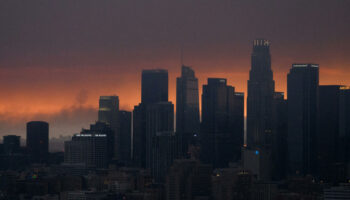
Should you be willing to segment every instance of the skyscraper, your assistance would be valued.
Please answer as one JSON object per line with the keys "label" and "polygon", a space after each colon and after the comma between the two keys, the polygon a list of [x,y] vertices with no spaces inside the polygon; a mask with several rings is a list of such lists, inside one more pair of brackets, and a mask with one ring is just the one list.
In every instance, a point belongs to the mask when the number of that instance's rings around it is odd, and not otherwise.
{"label": "skyscraper", "polygon": [[241,157],[241,153],[237,153],[242,151],[241,150],[242,146],[244,146],[244,110],[245,100],[245,96],[243,92],[237,92],[235,91],[233,99],[232,112],[232,127],[235,140],[237,142],[235,146],[235,152],[237,152],[236,159],[240,159]]}
{"label": "skyscraper", "polygon": [[66,164],[84,164],[86,168],[93,168],[91,169],[100,168],[106,168],[108,165],[108,141],[106,133],[89,130],[84,130],[82,133],[74,135],[71,141],[65,141],[65,153],[64,158]]}
{"label": "skyscraper", "polygon": [[156,183],[163,183],[165,182],[165,178],[168,171],[168,170],[173,163],[174,159],[178,157],[178,139],[173,131],[158,131],[152,138],[150,142],[151,155],[150,158],[150,165],[151,173]]}
{"label": "skyscraper", "polygon": [[104,134],[107,140],[107,156],[108,162],[109,162],[114,159],[115,140],[114,139],[115,135],[113,130],[111,129],[110,125],[104,122],[101,122],[99,121],[94,124],[92,124],[90,125],[90,129],[83,129],[81,132],[81,134]]}
{"label": "skyscraper", "polygon": [[181,77],[177,77],[176,106],[176,131],[178,135],[181,139],[181,154],[185,156],[188,151],[188,146],[193,135],[199,133],[200,126],[199,111],[199,101],[198,84],[198,80],[195,76],[194,72],[191,68],[186,66],[182,66]]}
{"label": "skyscraper", "polygon": [[343,86],[335,85],[323,85],[319,87],[319,113],[318,142],[318,160],[319,174],[321,179],[328,182],[334,180],[333,175],[335,174],[338,155],[337,149],[338,151],[339,133],[339,116],[340,88]]}
{"label": "skyscraper", "polygon": [[168,71],[163,69],[155,69],[153,70],[144,70],[142,71],[141,96],[141,103],[146,104],[161,102],[167,102],[168,100]]}
{"label": "skyscraper", "polygon": [[140,104],[134,107],[133,114],[133,141],[132,156],[133,164],[135,167],[139,167],[144,168],[146,167],[146,121],[145,106],[146,107],[144,104],[140,103]]}
{"label": "skyscraper", "polygon": [[288,134],[287,138],[288,144],[288,165],[289,169],[288,171],[290,175],[303,175],[310,174],[314,175],[316,173],[317,153],[317,126],[318,96],[319,72],[319,66],[316,64],[293,64],[287,78],[288,106]]}
{"label": "skyscraper", "polygon": [[248,81],[247,111],[247,144],[248,148],[265,148],[270,145],[271,141],[268,141],[268,135],[272,133],[272,113],[273,99],[275,84],[273,78],[273,73],[271,67],[270,44],[268,40],[258,39],[254,40],[253,49],[251,56],[251,63],[250,78]]}
{"label": "skyscraper", "polygon": [[[152,118],[154,115],[153,114],[158,112],[156,108],[166,107],[172,106],[172,113],[174,113],[173,103],[168,102],[168,74],[167,70],[161,69],[157,69],[153,70],[143,70],[142,73],[141,89],[142,87],[141,96],[141,103],[134,107],[133,116],[133,162],[135,166],[140,167],[149,167],[149,159],[150,151],[149,147],[150,147],[151,136],[155,135],[155,131],[159,131],[158,126],[154,126],[154,123],[158,123],[162,124],[162,121],[167,120],[172,120],[173,124],[173,117],[172,115],[172,119],[166,118],[162,119],[156,118]],[[148,119],[161,120],[157,122],[147,120]],[[173,125],[171,129],[166,129],[165,131],[173,130]]]}
{"label": "skyscraper", "polygon": [[147,168],[151,168],[151,163],[153,159],[152,156],[152,141],[157,135],[157,133],[164,132],[173,132],[174,130],[174,105],[170,102],[158,102],[160,103],[156,103],[148,105],[146,109],[146,142],[146,156],[146,166]]}
{"label": "skyscraper", "polygon": [[35,163],[43,163],[47,162],[48,158],[49,144],[49,125],[47,122],[39,121],[32,121],[27,123],[27,137],[26,144],[27,150],[29,154],[31,157],[31,161]]}
{"label": "skyscraper", "polygon": [[350,168],[350,163],[350,87],[345,87],[345,86],[340,88],[339,115],[339,132],[338,155],[338,160],[343,166],[344,171],[346,172],[345,176],[343,176],[342,175],[343,179],[342,181],[346,181],[350,179],[350,175],[349,170],[345,170]]}
{"label": "skyscraper", "polygon": [[272,164],[271,173],[273,180],[283,180],[286,176],[287,158],[286,160],[287,154],[287,122],[288,124],[287,115],[288,111],[287,106],[287,101],[284,96],[284,92],[275,92],[274,96],[273,111],[273,118],[272,151]]}
{"label": "skyscraper", "polygon": [[120,112],[119,110],[120,129],[120,160],[125,163],[129,163],[129,162],[131,158],[131,112],[121,110]]}
{"label": "skyscraper", "polygon": [[203,85],[202,104],[202,119],[200,136],[201,144],[201,160],[205,163],[212,164],[214,168],[218,168],[227,167],[230,161],[231,163],[239,160],[241,153],[241,148],[243,145],[243,118],[244,116],[242,110],[244,106],[244,101],[242,101],[243,95],[240,93],[236,94],[233,86],[227,86],[226,79],[216,78],[208,78],[208,85]]}
{"label": "skyscraper", "polygon": [[117,96],[100,96],[99,104],[98,117],[98,121],[108,124],[113,131],[114,133],[114,147],[113,152],[114,156],[118,161],[120,158],[120,154],[119,156],[120,148],[119,129],[120,125],[118,117],[119,109],[119,97]]}

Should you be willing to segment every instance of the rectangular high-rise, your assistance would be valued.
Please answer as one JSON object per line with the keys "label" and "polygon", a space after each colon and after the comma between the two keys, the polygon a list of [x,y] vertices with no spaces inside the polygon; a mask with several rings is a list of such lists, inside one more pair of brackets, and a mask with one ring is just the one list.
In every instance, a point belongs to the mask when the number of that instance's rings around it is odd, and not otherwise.
{"label": "rectangular high-rise", "polygon": [[186,66],[182,66],[181,77],[177,77],[176,94],[176,131],[178,135],[181,139],[181,155],[186,156],[191,139],[194,135],[199,133],[200,126],[199,101],[198,84],[198,80],[195,76],[195,72],[191,68]]}
{"label": "rectangular high-rise", "polygon": [[[172,120],[173,124],[174,116],[170,119],[167,118],[163,119],[156,118],[152,118],[153,116],[151,113],[159,108],[164,107],[172,106],[172,113],[174,113],[173,103],[168,102],[168,71],[163,69],[155,69],[153,70],[143,70],[142,73],[141,89],[142,87],[141,96],[141,103],[134,107],[133,116],[133,162],[136,167],[149,167],[149,163],[150,148],[149,150],[151,134],[152,136],[156,133],[152,130],[159,131],[157,126],[153,126],[154,123],[162,124],[166,120]],[[172,129],[163,129],[166,131],[170,130],[173,131],[174,125],[172,124]],[[149,120],[158,120],[155,122]]]}
{"label": "rectangular high-rise", "polygon": [[26,147],[29,154],[31,158],[31,161],[35,163],[44,163],[48,161],[49,147],[49,125],[47,122],[39,121],[32,121],[27,123],[27,130]]}
{"label": "rectangular high-rise", "polygon": [[108,140],[108,134],[112,133],[108,127],[102,129],[103,124],[91,125],[92,129],[88,130],[89,129],[84,129],[80,134],[76,134],[73,136],[71,141],[65,141],[65,152],[64,159],[66,164],[84,164],[85,167],[94,169],[97,168],[107,168],[109,159],[108,156],[108,147],[109,149]]}
{"label": "rectangular high-rise", "polygon": [[146,104],[161,102],[167,102],[168,100],[168,71],[163,69],[153,69],[151,70],[144,70],[142,71],[141,90],[141,103]]}
{"label": "rectangular high-rise", "polygon": [[90,129],[83,129],[81,132],[81,134],[89,134],[94,133],[101,134],[105,134],[107,139],[107,156],[108,162],[109,162],[114,159],[115,140],[114,139],[115,135],[113,130],[111,129],[110,125],[104,122],[97,121],[95,124],[91,124],[90,127]]}
{"label": "rectangular high-rise", "polygon": [[167,172],[170,167],[173,163],[174,159],[178,157],[178,151],[179,153],[178,147],[179,147],[178,143],[178,139],[173,131],[159,131],[151,138],[150,145],[151,152],[150,153],[150,163],[149,161],[150,166],[151,174],[157,183],[164,183]]}
{"label": "rectangular high-rise", "polygon": [[313,175],[316,173],[317,163],[317,124],[319,76],[319,66],[316,64],[293,64],[288,75],[287,80],[288,104],[288,134],[287,138],[288,146],[288,168],[289,175],[301,175],[301,176],[309,174]]}
{"label": "rectangular high-rise", "polygon": [[286,160],[287,154],[287,115],[288,111],[287,106],[287,101],[284,96],[284,92],[275,92],[274,96],[273,111],[273,127],[272,140],[272,150],[271,157],[272,155],[271,161],[272,165],[271,172],[272,180],[283,180],[286,176],[287,158]]}
{"label": "rectangular high-rise", "polygon": [[202,104],[202,119],[200,135],[201,145],[201,160],[207,164],[212,164],[214,168],[228,167],[229,162],[234,162],[239,160],[241,155],[240,151],[243,146],[243,119],[244,117],[243,112],[244,102],[242,98],[244,98],[243,93],[235,93],[234,87],[227,85],[226,79],[218,78],[208,78],[208,85],[203,85]]}
{"label": "rectangular high-rise", "polygon": [[119,114],[119,97],[117,96],[100,96],[99,103],[98,117],[98,121],[106,123],[110,126],[114,133],[114,148],[113,150],[114,158],[119,159],[120,159],[120,154],[119,156],[120,148],[119,129],[120,125],[119,118],[118,120]]}
{"label": "rectangular high-rise", "polygon": [[157,133],[162,132],[173,132],[174,130],[174,105],[170,102],[161,102],[149,105],[148,105],[145,112],[146,112],[146,126],[145,133],[146,137],[144,142],[146,143],[146,166],[147,168],[151,168],[151,163],[153,159],[152,156],[152,150],[153,152],[152,145],[152,141],[157,134]]}
{"label": "rectangular high-rise", "polygon": [[350,174],[348,169],[350,169],[350,87],[346,86],[340,88],[339,107],[339,132],[338,155],[338,162],[342,164],[343,168],[346,173],[344,177],[342,181],[346,181],[350,179]]}
{"label": "rectangular high-rise", "polygon": [[336,169],[338,155],[339,129],[339,116],[340,88],[343,86],[337,85],[320,85],[319,88],[319,109],[318,116],[319,114],[318,133],[318,164],[319,170],[318,170],[320,177],[323,181],[328,182],[334,180],[334,176]]}
{"label": "rectangular high-rise", "polygon": [[[232,110],[232,126],[231,124],[233,131],[235,140],[237,141],[237,146],[235,146],[237,153],[239,152],[238,148],[242,149],[240,148],[245,145],[244,144],[244,116],[245,94],[242,92],[236,92],[236,90],[233,97]],[[235,159],[240,159],[241,154],[237,154],[237,158]]]}
{"label": "rectangular high-rise", "polygon": [[131,124],[131,112],[130,112],[122,110],[120,112],[119,110],[120,129],[119,131],[120,135],[120,161],[126,164],[130,162],[131,158]]}
{"label": "rectangular high-rise", "polygon": [[146,166],[146,122],[145,107],[147,107],[143,104],[141,102],[138,106],[134,106],[133,115],[133,133],[132,142],[133,140],[132,157],[133,165],[136,167],[145,168]]}

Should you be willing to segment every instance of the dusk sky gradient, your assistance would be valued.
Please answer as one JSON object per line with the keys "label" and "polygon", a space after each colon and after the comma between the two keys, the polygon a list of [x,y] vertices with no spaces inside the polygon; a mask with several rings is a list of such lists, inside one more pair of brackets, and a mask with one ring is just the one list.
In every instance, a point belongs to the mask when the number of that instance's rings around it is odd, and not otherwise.
{"label": "dusk sky gradient", "polygon": [[350,85],[350,0],[171,0],[72,0],[50,1],[5,0],[0,2],[0,136],[11,134],[25,136],[25,122],[33,120],[47,120],[50,124],[50,137],[54,137],[76,133],[97,119],[98,98],[102,95],[119,95],[121,109],[130,110],[140,102],[141,88],[141,69],[165,68],[169,70],[169,98],[175,104],[175,80],[180,74],[181,65],[180,52],[182,45],[184,54],[184,64],[193,67],[199,80],[200,90],[208,77],[227,78],[229,84],[235,86],[237,91],[246,92],[252,46],[252,41],[257,38],[269,39],[271,43],[272,66],[276,83],[276,91],[286,91],[286,77],[292,63],[307,62],[320,64],[320,84],[337,84]]}

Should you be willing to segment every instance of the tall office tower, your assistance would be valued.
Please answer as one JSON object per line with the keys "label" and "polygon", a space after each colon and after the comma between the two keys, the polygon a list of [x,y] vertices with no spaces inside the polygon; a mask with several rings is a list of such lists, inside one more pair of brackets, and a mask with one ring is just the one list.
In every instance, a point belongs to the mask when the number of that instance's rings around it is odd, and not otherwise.
{"label": "tall office tower", "polygon": [[321,179],[327,182],[335,181],[334,176],[337,170],[337,166],[339,134],[339,112],[340,92],[340,88],[343,86],[335,85],[323,85],[319,87],[319,108],[318,147],[318,160],[319,174]]}
{"label": "tall office tower", "polygon": [[160,132],[173,132],[174,130],[174,105],[170,102],[161,102],[153,104],[147,106],[146,111],[146,140],[143,142],[146,142],[146,166],[147,168],[151,168],[152,155],[152,141],[155,136]]}
{"label": "tall office tower", "polygon": [[338,159],[339,163],[342,163],[344,171],[346,172],[345,176],[341,176],[343,177],[342,183],[350,179],[350,174],[348,169],[350,168],[350,87],[341,87],[340,90],[339,112],[339,132]]}
{"label": "tall office tower", "polygon": [[103,122],[108,124],[114,132],[114,144],[113,155],[115,159],[119,160],[120,156],[119,152],[121,151],[120,148],[119,129],[120,125],[118,117],[119,117],[119,97],[117,96],[100,96],[99,102],[98,121]]}
{"label": "tall office tower", "polygon": [[168,71],[163,69],[156,69],[154,70],[143,70],[142,72],[141,95],[141,103],[146,104],[161,102],[167,102],[168,100]]}
{"label": "tall office tower", "polygon": [[181,139],[181,154],[185,157],[188,151],[188,147],[194,135],[199,133],[200,126],[199,105],[198,80],[195,76],[194,72],[191,68],[186,66],[182,66],[182,72],[181,77],[177,78],[176,108],[176,130],[177,134]]}
{"label": "tall office tower", "polygon": [[241,158],[241,149],[244,145],[244,113],[245,97],[243,92],[235,92],[234,95],[233,105],[232,120],[232,125],[235,141],[237,141],[236,145],[234,146],[236,154],[236,160],[242,159]]}
{"label": "tall office tower", "polygon": [[3,136],[3,150],[6,155],[11,155],[17,153],[19,153],[20,149],[20,136],[12,135],[6,135],[8,136]]}
{"label": "tall office tower", "polygon": [[318,99],[319,71],[319,66],[316,64],[293,64],[291,69],[287,77],[288,107],[288,134],[287,138],[288,146],[288,168],[289,175],[301,175],[301,176],[309,174],[314,175],[316,174],[317,152],[317,123]]}
{"label": "tall office tower", "polygon": [[112,161],[114,158],[114,154],[115,142],[114,137],[115,137],[114,132],[111,128],[110,125],[104,122],[97,121],[95,124],[91,124],[90,127],[90,129],[83,129],[81,132],[81,134],[102,134],[106,135],[107,141],[107,156],[108,162]]}
{"label": "tall office tower", "polygon": [[274,90],[275,84],[273,78],[273,73],[271,67],[270,45],[268,40],[259,39],[254,40],[253,51],[251,57],[251,63],[250,78],[248,81],[247,111],[247,144],[248,148],[264,148],[269,146],[271,142],[268,138],[272,131],[272,111]]}
{"label": "tall office tower", "polygon": [[120,160],[124,163],[126,164],[130,162],[131,156],[131,112],[125,111],[119,111],[120,129],[119,134],[120,132]]}
{"label": "tall office tower", "polygon": [[86,168],[92,168],[90,169],[101,168],[106,168],[108,165],[108,136],[109,130],[106,134],[104,131],[93,130],[83,130],[80,134],[76,134],[73,136],[71,141],[65,141],[65,152],[64,159],[66,164],[84,164]]}
{"label": "tall office tower", "polygon": [[287,152],[287,126],[288,122],[287,117],[287,100],[285,100],[283,92],[275,92],[274,96],[273,111],[273,136],[272,141],[273,139],[272,146],[272,180],[283,180],[286,176],[287,158],[286,160]]}
{"label": "tall office tower", "polygon": [[43,163],[47,162],[48,158],[49,146],[48,139],[49,141],[49,125],[47,122],[39,121],[32,121],[27,123],[27,137],[26,144],[27,150],[29,154],[31,157],[31,161],[35,163]]}
{"label": "tall office tower", "polygon": [[151,174],[154,179],[156,183],[164,183],[166,175],[175,158],[177,158],[178,154],[178,149],[179,145],[178,144],[178,139],[173,131],[162,131],[161,132],[157,132],[155,136],[152,137],[151,142],[151,157],[150,164]]}
{"label": "tall office tower", "polygon": [[185,159],[183,160],[175,160],[168,173],[166,178],[165,189],[166,196],[166,200],[199,199],[207,199],[204,197],[209,197],[211,193],[211,183],[212,169],[210,165],[201,164],[195,160]]}
{"label": "tall office tower", "polygon": [[203,85],[202,104],[202,119],[200,141],[201,139],[201,160],[207,164],[212,164],[214,168],[220,168],[227,167],[230,162],[234,162],[239,160],[241,153],[241,148],[243,145],[243,118],[244,116],[242,110],[244,103],[242,100],[243,96],[241,93],[235,93],[235,89],[231,86],[227,86],[226,79],[216,78],[208,78],[208,85]]}
{"label": "tall office tower", "polygon": [[147,147],[146,147],[150,140],[146,138],[147,133],[146,129],[147,121],[146,122],[147,117],[148,107],[154,104],[161,102],[168,102],[168,74],[167,70],[159,69],[154,70],[143,70],[142,73],[141,89],[142,87],[141,96],[141,103],[134,107],[133,116],[133,162],[136,167],[140,167],[144,168],[146,167]]}
{"label": "tall office tower", "polygon": [[133,164],[135,167],[144,168],[146,167],[146,129],[146,121],[145,108],[146,106],[144,104],[140,103],[139,105],[134,107],[133,114],[133,142],[132,155]]}

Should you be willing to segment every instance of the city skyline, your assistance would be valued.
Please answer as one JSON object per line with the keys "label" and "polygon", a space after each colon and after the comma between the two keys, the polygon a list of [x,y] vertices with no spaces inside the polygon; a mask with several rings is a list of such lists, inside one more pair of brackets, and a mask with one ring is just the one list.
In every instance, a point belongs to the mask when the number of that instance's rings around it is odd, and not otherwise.
{"label": "city skyline", "polygon": [[174,1],[154,0],[85,0],[81,1],[5,0],[0,3],[0,199],[22,200],[26,199],[65,200],[87,199],[98,200],[312,200],[350,199],[350,0],[219,0],[178,0]]}
{"label": "city skyline", "polygon": [[[190,66],[195,70],[200,86],[205,84],[207,77],[227,78],[229,85],[233,85],[239,91],[246,92],[250,64],[251,40],[261,37],[271,40],[272,67],[276,84],[276,91],[286,91],[286,75],[291,64],[296,63],[312,62],[320,64],[320,84],[350,85],[349,77],[350,73],[347,69],[350,63],[347,53],[350,49],[350,41],[348,37],[350,29],[347,23],[350,15],[347,11],[349,1],[314,1],[276,2],[272,1],[260,2],[219,2],[211,3],[207,1],[200,3],[184,1],[168,4],[157,0],[153,0],[148,3],[136,4],[128,2],[95,5],[92,1],[85,1],[85,4],[53,3],[40,4],[35,2],[19,4],[18,1],[1,2],[2,19],[1,24],[5,31],[1,33],[2,39],[0,66],[0,90],[5,94],[0,100],[0,135],[13,134],[25,135],[25,122],[36,119],[48,121],[52,124],[52,136],[75,134],[94,121],[98,107],[98,97],[104,95],[118,95],[120,99],[120,109],[130,110],[141,101],[140,73],[142,69],[163,68],[169,70],[169,100],[175,104],[176,78],[180,76],[181,58],[180,53],[183,46],[184,64]],[[141,16],[151,10],[153,14],[141,20]],[[140,14],[133,17],[124,11],[133,11]],[[131,16],[130,20],[120,20],[121,15]],[[129,32],[119,28],[131,27]],[[185,15],[179,15],[180,11],[187,11]],[[54,13],[64,13],[64,15],[54,15]],[[124,40],[127,35],[130,42]],[[165,15],[174,17],[161,18]],[[103,28],[98,24],[104,22]],[[80,15],[76,15],[78,8]]]}
{"label": "city skyline", "polygon": [[[108,94],[101,94],[95,98],[88,95],[89,90],[81,89],[75,97],[75,103],[66,107],[63,107],[60,111],[52,113],[40,113],[40,112],[33,114],[25,115],[17,118],[10,115],[1,119],[0,117],[0,124],[3,125],[0,130],[0,136],[11,134],[21,135],[25,139],[25,124],[27,121],[36,120],[47,121],[52,124],[53,134],[49,137],[56,138],[60,136],[70,136],[78,132],[83,128],[88,128],[90,124],[98,120],[99,98],[107,95],[118,96],[120,100],[120,110],[132,111],[134,106],[141,102],[141,77],[139,80],[138,85],[132,93],[140,97],[132,100],[129,102],[138,101],[138,103],[127,105],[125,103],[126,99],[121,99],[124,93],[119,94],[115,92],[112,92]],[[199,95],[202,95],[202,86],[204,85],[208,78],[223,78],[227,79],[227,84],[233,85],[238,91],[244,92],[245,96],[244,116],[247,117],[247,86],[246,82],[249,78],[249,66],[245,75],[247,76],[247,80],[243,81],[246,84],[242,86],[239,84],[234,85],[230,83],[240,83],[241,81],[231,80],[234,78],[227,77],[227,73],[211,73],[209,76],[200,78],[201,74],[195,67],[191,66],[192,69],[195,70],[198,78],[199,91]],[[287,77],[288,71],[280,74],[275,72],[272,63],[272,69],[274,73],[275,87],[275,91],[283,92],[286,100],[288,98],[287,87],[283,85],[288,85],[287,84]],[[176,78],[181,76],[181,64],[178,68],[179,73],[175,75],[169,72],[169,101],[173,103],[176,110]],[[325,85],[350,85],[350,80],[342,79],[331,81],[328,72],[323,74],[324,78],[327,77],[326,80],[322,80],[322,64],[320,64],[320,86]],[[63,117],[70,119],[76,120],[76,117],[81,117],[85,118],[84,121],[76,122],[70,132],[68,131],[60,131],[62,127],[54,126],[58,124],[62,123]],[[278,79],[284,75],[285,77],[282,84],[278,84]],[[202,112],[201,108],[202,102],[201,97],[199,100],[200,115]],[[144,70],[156,70],[160,68],[148,68]],[[88,102],[87,98],[94,101],[93,105]],[[13,127],[13,125],[17,126],[21,124],[21,122],[23,127]],[[252,46],[253,40],[251,40],[248,46]],[[234,75],[237,76],[241,76],[241,72]],[[13,119],[19,119],[17,124]],[[296,63],[298,62],[289,63],[289,66]],[[0,112],[0,116],[4,116],[4,113]],[[141,76],[141,69],[138,75]],[[243,91],[239,89],[243,87]],[[56,124],[55,123],[57,119],[58,123]],[[161,69],[167,69],[166,67]],[[7,128],[9,125],[10,129]]]}

